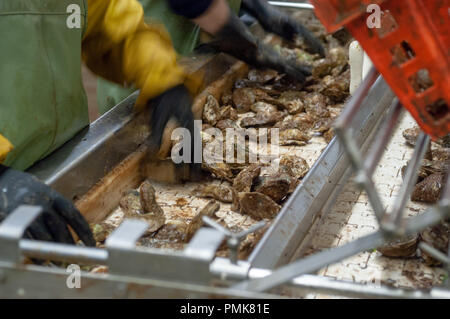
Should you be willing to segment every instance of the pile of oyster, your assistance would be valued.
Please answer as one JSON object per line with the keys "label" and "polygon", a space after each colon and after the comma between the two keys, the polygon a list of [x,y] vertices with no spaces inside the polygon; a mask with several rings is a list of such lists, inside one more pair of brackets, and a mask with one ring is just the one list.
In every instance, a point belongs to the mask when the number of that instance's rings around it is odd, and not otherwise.
{"label": "pile of oyster", "polygon": [[[320,136],[329,143],[333,136],[332,123],[339,114],[349,94],[350,71],[348,61],[348,45],[351,38],[339,39],[339,35],[329,35],[314,16],[310,15],[307,20],[313,30],[323,43],[326,50],[326,58],[307,53],[302,43],[292,44],[284,43],[276,48],[283,56],[310,67],[312,75],[302,84],[285,75],[272,70],[251,69],[245,77],[236,80],[232,88],[218,96],[208,95],[202,114],[203,125],[201,134],[203,146],[217,141],[215,137],[209,133],[212,128],[220,130],[225,138],[218,142],[223,143],[223,153],[218,161],[203,161],[202,168],[210,178],[221,180],[221,184],[210,183],[198,187],[192,195],[212,199],[190,222],[165,222],[164,213],[155,200],[155,191],[148,181],[141,185],[139,191],[132,191],[125,195],[119,203],[126,217],[132,217],[146,220],[150,225],[147,235],[140,241],[143,246],[181,248],[202,225],[202,216],[213,217],[220,207],[219,203],[230,204],[233,211],[249,216],[254,220],[267,220],[267,226],[254,234],[249,235],[241,246],[240,258],[245,258],[268,227],[269,223],[279,212],[283,204],[294,191],[310,168],[304,158],[286,154],[277,159],[278,170],[271,170],[266,162],[248,160],[252,152],[249,144],[252,130],[245,130],[244,143],[233,144],[233,154],[243,151],[245,155],[245,161],[230,163],[227,159],[226,130],[231,128],[239,134],[246,129],[256,129],[265,128],[263,135],[260,130],[254,130],[257,138],[264,136],[271,144],[271,130],[275,128],[279,130],[278,146],[306,146],[313,136]],[[104,223],[92,225],[97,242],[102,243],[113,228]]]}

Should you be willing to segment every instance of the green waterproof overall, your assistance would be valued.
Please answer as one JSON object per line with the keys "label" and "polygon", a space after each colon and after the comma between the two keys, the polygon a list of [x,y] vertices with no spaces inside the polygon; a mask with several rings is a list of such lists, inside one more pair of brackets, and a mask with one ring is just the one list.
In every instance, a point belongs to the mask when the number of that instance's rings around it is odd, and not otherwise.
{"label": "green waterproof overall", "polygon": [[[175,49],[181,55],[186,55],[192,52],[197,44],[200,32],[199,28],[190,21],[171,12],[166,0],[139,0],[143,7],[146,19],[156,20],[164,24],[170,35]],[[99,78],[97,91],[98,93],[98,101],[99,113],[103,114],[134,92],[135,88],[125,88],[109,81]],[[229,4],[233,11],[238,12],[240,6],[241,0],[228,0]]]}
{"label": "green waterproof overall", "polygon": [[86,23],[86,5],[84,0],[0,0],[0,39],[1,43],[0,60],[0,131],[15,147],[8,155],[4,164],[19,169],[25,169],[63,144],[89,123],[87,101],[81,79],[81,51],[82,37]]}

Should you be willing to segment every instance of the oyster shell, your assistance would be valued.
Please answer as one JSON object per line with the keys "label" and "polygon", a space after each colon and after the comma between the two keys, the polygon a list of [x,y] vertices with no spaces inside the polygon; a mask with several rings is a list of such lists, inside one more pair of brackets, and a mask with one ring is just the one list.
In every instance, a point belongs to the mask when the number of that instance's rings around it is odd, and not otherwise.
{"label": "oyster shell", "polygon": [[292,175],[294,177],[297,179],[301,179],[302,178],[306,175],[310,168],[306,160],[301,157],[297,156],[289,155],[283,155],[280,160],[280,166],[283,167],[283,166],[289,168]]}
{"label": "oyster shell", "polygon": [[125,217],[138,219],[146,222],[150,225],[146,232],[147,235],[156,231],[165,224],[165,216],[163,211],[156,201],[155,190],[147,180],[140,186],[140,192],[134,190],[129,192],[120,200],[119,205],[123,210]]}
{"label": "oyster shell", "polygon": [[186,241],[188,241],[193,237],[197,230],[201,228],[204,224],[202,218],[203,216],[212,217],[220,208],[220,204],[213,200],[210,200],[191,221],[188,225],[186,231]]}
{"label": "oyster shell", "polygon": [[435,203],[439,200],[443,186],[444,180],[444,175],[439,173],[435,173],[427,177],[422,181],[416,185],[411,196],[411,201],[416,201],[430,203]]}
{"label": "oyster shell", "polygon": [[194,194],[199,197],[213,198],[219,201],[227,203],[232,203],[233,201],[233,195],[232,188],[228,186],[224,185],[206,185],[194,191]]}
{"label": "oyster shell", "polygon": [[[432,227],[427,228],[421,233],[421,237],[424,242],[445,254],[447,254],[449,246],[450,230],[450,221],[444,221],[439,224]],[[427,265],[432,266],[438,266],[442,263],[429,255],[424,251],[421,250],[421,256],[424,260]]]}
{"label": "oyster shell", "polygon": [[261,171],[261,165],[257,164],[252,164],[242,170],[236,177],[233,182],[233,188],[238,192],[250,192],[253,182],[259,175]]}
{"label": "oyster shell", "polygon": [[419,238],[418,234],[407,238],[403,238],[383,246],[376,249],[381,252],[384,256],[389,257],[411,257],[415,255],[417,249]]}
{"label": "oyster shell", "polygon": [[281,208],[279,205],[268,196],[261,193],[255,192],[248,192],[244,193],[239,193],[239,201],[241,212],[242,212],[250,216],[256,220],[271,219],[277,215]]}
{"label": "oyster shell", "polygon": [[240,123],[241,128],[242,127],[255,127],[262,126],[275,123],[283,118],[285,114],[282,112],[260,112],[255,115],[256,116],[251,116],[243,118]]}
{"label": "oyster shell", "polygon": [[211,95],[207,95],[207,99],[203,109],[203,120],[207,122],[209,124],[213,126],[221,119],[221,115],[219,109],[219,105],[218,101]]}
{"label": "oyster shell", "polygon": [[261,177],[254,188],[254,192],[258,192],[268,196],[276,202],[279,203],[288,195],[292,181],[292,177],[285,173],[275,175],[271,176],[267,176]]}

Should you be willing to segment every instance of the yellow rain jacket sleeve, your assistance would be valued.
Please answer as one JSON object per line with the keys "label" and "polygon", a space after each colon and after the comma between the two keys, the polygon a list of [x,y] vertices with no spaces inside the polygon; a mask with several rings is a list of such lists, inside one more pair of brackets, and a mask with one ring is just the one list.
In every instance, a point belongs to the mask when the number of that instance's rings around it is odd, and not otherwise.
{"label": "yellow rain jacket sleeve", "polygon": [[13,148],[12,144],[4,137],[0,134],[0,164],[4,161],[7,155]]}
{"label": "yellow rain jacket sleeve", "polygon": [[136,106],[138,110],[142,109],[147,101],[180,84],[184,84],[195,95],[200,85],[200,81],[187,75],[184,70],[177,62],[177,55],[174,49],[169,35],[162,25],[155,23],[149,24],[144,22],[144,13],[141,4],[136,0],[88,0],[88,15],[87,26],[83,41],[83,59],[88,67],[95,73],[104,78],[119,84],[128,85],[133,84],[136,88],[141,90]]}

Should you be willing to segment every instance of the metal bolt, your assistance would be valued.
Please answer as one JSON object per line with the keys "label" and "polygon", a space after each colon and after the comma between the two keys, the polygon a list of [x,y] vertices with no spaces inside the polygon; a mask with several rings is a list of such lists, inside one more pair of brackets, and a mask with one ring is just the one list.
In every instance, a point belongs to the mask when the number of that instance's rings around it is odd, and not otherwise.
{"label": "metal bolt", "polygon": [[243,231],[239,233],[234,233],[230,231],[221,225],[204,215],[203,219],[204,223],[212,227],[226,235],[228,237],[227,241],[227,245],[229,249],[230,255],[229,259],[232,264],[237,264],[238,260],[238,253],[239,247],[241,243],[245,238],[248,234],[252,233],[265,226],[266,222],[262,221],[254,225],[247,230]]}

